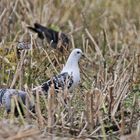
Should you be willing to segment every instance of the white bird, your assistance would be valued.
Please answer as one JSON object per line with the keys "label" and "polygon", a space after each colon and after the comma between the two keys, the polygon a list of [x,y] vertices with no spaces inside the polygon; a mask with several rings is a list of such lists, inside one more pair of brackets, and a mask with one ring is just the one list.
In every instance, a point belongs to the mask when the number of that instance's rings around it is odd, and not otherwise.
{"label": "white bird", "polygon": [[70,92],[79,84],[80,80],[80,72],[79,65],[78,63],[82,55],[83,57],[84,55],[82,51],[82,50],[77,48],[78,49],[74,49],[71,53],[67,61],[60,74],[53,77],[51,79],[44,83],[40,86],[37,87],[33,89],[33,91],[42,89],[41,90],[46,92],[47,93],[49,89],[53,82],[54,86],[56,92],[57,91],[61,88],[63,91],[65,87],[68,88],[68,89]]}

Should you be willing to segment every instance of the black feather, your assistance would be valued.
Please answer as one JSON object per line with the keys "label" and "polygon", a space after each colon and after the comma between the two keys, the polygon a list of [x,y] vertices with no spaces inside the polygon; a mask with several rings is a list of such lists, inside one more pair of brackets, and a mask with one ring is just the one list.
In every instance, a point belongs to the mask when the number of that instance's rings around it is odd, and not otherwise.
{"label": "black feather", "polygon": [[39,38],[43,40],[44,39],[46,38],[48,43],[52,46],[51,47],[56,49],[59,41],[61,40],[62,44],[61,48],[60,46],[60,51],[63,51],[63,47],[65,47],[65,49],[69,49],[67,48],[69,44],[69,39],[67,35],[63,33],[60,33],[60,36],[59,33],[60,32],[58,32],[54,30],[41,25],[37,23],[36,24],[35,22],[34,27],[28,26],[27,28],[31,30],[32,30],[32,31],[37,33]]}
{"label": "black feather", "polygon": [[49,89],[52,84],[54,84],[54,87],[56,92],[61,88],[63,91],[66,86],[68,89],[72,86],[72,85],[74,81],[73,82],[73,77],[67,73],[63,73],[61,74],[60,74],[56,76],[52,77],[53,78],[47,81],[48,82],[43,83],[41,87],[42,87],[43,91],[48,92]]}

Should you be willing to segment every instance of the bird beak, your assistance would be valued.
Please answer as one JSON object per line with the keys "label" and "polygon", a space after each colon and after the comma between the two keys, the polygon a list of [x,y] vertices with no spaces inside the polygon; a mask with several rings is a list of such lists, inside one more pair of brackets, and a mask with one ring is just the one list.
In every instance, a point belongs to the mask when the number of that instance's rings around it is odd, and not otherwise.
{"label": "bird beak", "polygon": [[85,58],[85,54],[83,52],[82,57]]}
{"label": "bird beak", "polygon": [[93,62],[86,56],[87,55],[83,53],[82,56],[83,58],[88,60],[89,62]]}

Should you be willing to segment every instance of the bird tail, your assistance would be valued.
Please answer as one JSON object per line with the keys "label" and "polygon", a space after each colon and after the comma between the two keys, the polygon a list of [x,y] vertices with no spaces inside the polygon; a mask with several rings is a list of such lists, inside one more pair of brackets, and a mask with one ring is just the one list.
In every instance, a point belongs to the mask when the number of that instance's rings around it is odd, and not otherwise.
{"label": "bird tail", "polygon": [[40,93],[41,95],[43,91],[41,86],[38,86],[32,89],[32,93],[36,98],[36,93],[40,95]]}
{"label": "bird tail", "polygon": [[29,26],[27,26],[27,28],[37,33],[38,33],[38,30],[36,28]]}
{"label": "bird tail", "polygon": [[42,86],[38,86],[32,89],[33,92],[38,91],[42,91]]}
{"label": "bird tail", "polygon": [[44,39],[44,34],[43,34],[47,29],[47,28],[37,23],[35,23],[34,26],[35,27],[27,26],[27,28],[34,32],[38,33],[38,35],[40,39]]}

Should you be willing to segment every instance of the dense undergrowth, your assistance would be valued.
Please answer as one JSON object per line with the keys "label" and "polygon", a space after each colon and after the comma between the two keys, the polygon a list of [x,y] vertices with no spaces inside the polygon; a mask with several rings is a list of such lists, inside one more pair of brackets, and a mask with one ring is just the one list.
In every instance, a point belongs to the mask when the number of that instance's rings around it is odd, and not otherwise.
{"label": "dense undergrowth", "polygon": [[[64,95],[60,94],[56,96],[52,94],[48,98],[39,96],[36,101],[36,114],[27,113],[26,117],[15,118],[12,114],[9,116],[5,115],[2,107],[0,110],[1,117],[0,128],[5,124],[5,128],[0,130],[1,137],[11,139],[32,137],[34,139],[45,138],[49,135],[52,139],[65,137],[100,139],[119,139],[121,135],[128,134],[139,130],[140,110],[140,15],[139,10],[140,4],[139,0],[118,0],[114,1],[110,0],[82,0],[78,1],[70,0],[60,0],[56,1],[52,0],[14,0],[10,1],[6,0],[1,0],[0,3],[0,87],[5,88],[13,88],[25,90],[31,95],[31,88],[44,82],[50,77],[60,72],[70,52],[74,48],[81,48],[88,58],[80,60],[81,76],[81,85],[70,94],[67,95],[68,101],[68,105],[63,102]],[[51,48],[46,42],[38,39],[36,35],[27,29],[27,25],[32,25],[36,22],[56,30],[66,32],[71,41],[70,50],[64,54],[60,53],[56,50]],[[17,53],[18,41],[32,45],[30,49]],[[136,134],[132,137],[135,138]]]}

